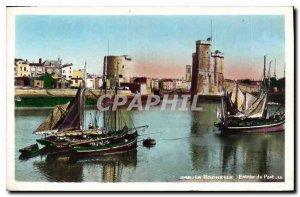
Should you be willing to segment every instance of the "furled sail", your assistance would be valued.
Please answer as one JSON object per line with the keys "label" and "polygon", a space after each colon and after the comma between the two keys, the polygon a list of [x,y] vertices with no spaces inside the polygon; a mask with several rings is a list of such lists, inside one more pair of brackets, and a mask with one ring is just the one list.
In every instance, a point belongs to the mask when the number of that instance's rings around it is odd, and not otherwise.
{"label": "furled sail", "polygon": [[129,111],[126,110],[121,108],[114,111],[109,111],[105,112],[106,114],[106,127],[109,132],[113,132],[121,130],[125,127],[132,129],[134,126],[132,122],[131,116]]}
{"label": "furled sail", "polygon": [[68,106],[67,111],[64,117],[61,118],[53,128],[53,129],[57,129],[58,131],[77,130],[82,129],[80,128],[83,123],[83,118],[84,108],[83,110],[84,104],[84,96],[85,88],[81,87],[80,87],[77,92],[76,95]]}
{"label": "furled sail", "polygon": [[55,107],[50,115],[48,115],[41,125],[32,133],[38,134],[49,133],[56,131],[52,129],[54,128],[54,127],[61,118],[66,114],[67,108],[69,104],[69,102],[63,105],[59,105],[55,106]]}

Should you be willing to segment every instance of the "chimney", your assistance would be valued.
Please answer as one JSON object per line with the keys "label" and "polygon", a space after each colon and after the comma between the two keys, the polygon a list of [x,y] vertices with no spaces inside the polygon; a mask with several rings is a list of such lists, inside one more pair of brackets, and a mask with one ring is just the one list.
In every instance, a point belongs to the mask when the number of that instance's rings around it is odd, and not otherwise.
{"label": "chimney", "polygon": [[43,63],[42,62],[42,58],[39,58],[39,64]]}

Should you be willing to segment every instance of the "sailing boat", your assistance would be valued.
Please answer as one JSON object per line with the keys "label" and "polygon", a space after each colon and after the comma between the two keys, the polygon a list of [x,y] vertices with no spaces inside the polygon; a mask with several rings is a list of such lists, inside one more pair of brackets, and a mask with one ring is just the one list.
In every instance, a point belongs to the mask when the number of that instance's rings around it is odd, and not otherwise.
{"label": "sailing boat", "polygon": [[130,129],[125,121],[121,121],[121,113],[117,111],[104,112],[103,125],[105,126],[99,129],[96,124],[93,128],[84,128],[84,123],[85,95],[86,87],[80,85],[75,97],[68,103],[64,105],[59,105],[55,107],[53,111],[34,132],[36,134],[41,134],[45,136],[36,141],[42,144],[51,147],[54,153],[68,152],[72,150],[76,152],[87,152],[110,153],[136,148],[137,138],[137,129],[148,128],[148,125],[137,127],[133,126]]}
{"label": "sailing boat", "polygon": [[269,116],[267,110],[267,105],[269,97],[269,90],[270,82],[267,85],[265,75],[265,63],[264,66],[264,77],[260,86],[259,94],[255,95],[251,94],[247,92],[244,94],[240,88],[238,83],[235,83],[233,89],[231,93],[226,92],[225,96],[222,97],[221,104],[221,110],[217,113],[220,120],[215,126],[219,128],[222,132],[233,133],[252,133],[271,132],[275,132],[284,131],[285,115],[284,113],[276,113],[273,115]]}
{"label": "sailing boat", "polygon": [[[137,133],[137,129],[143,129],[148,127],[148,125],[143,126],[139,127],[135,127],[131,118],[131,117],[126,114],[122,110],[117,108],[116,110],[111,110],[103,113],[104,126],[106,130],[108,130],[110,134],[120,133],[118,137],[105,138],[95,141],[88,143],[77,145],[72,148],[75,153],[86,154],[84,153],[93,154],[108,154],[127,151],[137,148],[137,139],[138,135]],[[103,83],[105,94],[107,93],[106,80],[106,76],[107,58],[106,56],[103,72],[104,70],[103,77]],[[114,95],[113,100],[118,93],[119,80],[118,80],[115,87]],[[110,105],[114,102],[108,101],[102,104],[106,105],[108,104]],[[128,127],[129,124],[131,124],[131,128]],[[119,76],[117,73],[117,80]],[[125,117],[127,117],[127,121],[126,122]],[[119,137],[121,133],[122,137]]]}

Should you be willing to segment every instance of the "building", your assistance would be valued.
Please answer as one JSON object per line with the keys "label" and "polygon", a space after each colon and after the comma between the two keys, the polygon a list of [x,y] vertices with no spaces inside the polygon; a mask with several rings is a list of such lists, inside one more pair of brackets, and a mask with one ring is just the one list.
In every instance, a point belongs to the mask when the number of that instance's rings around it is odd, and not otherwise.
{"label": "building", "polygon": [[129,63],[131,60],[130,56],[125,55],[121,55],[123,56],[105,56],[104,59],[104,65],[103,74],[106,78],[106,82],[107,88],[113,89],[117,86],[120,86],[120,83],[129,83],[130,81],[130,67]]}
{"label": "building", "polygon": [[31,78],[31,87],[38,88],[44,88],[44,81],[40,79],[36,78]]}
{"label": "building", "polygon": [[67,79],[62,77],[63,78],[59,78],[55,80],[55,88],[62,89],[66,89],[71,87],[71,81]]}
{"label": "building", "polygon": [[31,78],[27,77],[23,76],[25,77],[15,77],[15,82],[14,80],[15,84],[15,87],[30,87],[31,83],[30,84],[30,79]]}
{"label": "building", "polygon": [[84,76],[84,69],[72,69],[72,78],[82,78],[83,80]]}
{"label": "building", "polygon": [[98,89],[102,87],[103,83],[102,77],[97,76],[95,79],[95,89]]}
{"label": "building", "polygon": [[151,86],[152,90],[159,90],[159,79],[152,79]]}
{"label": "building", "polygon": [[76,78],[72,77],[71,79],[71,83],[70,87],[73,88],[78,88],[83,85],[83,78],[78,78],[74,77]]}
{"label": "building", "polygon": [[224,56],[221,52],[217,50],[213,53],[211,51],[211,47],[212,43],[209,37],[206,41],[200,40],[196,41],[196,52],[192,56],[193,61],[192,68],[191,96],[193,97],[196,94],[204,95],[221,96],[223,93],[223,72]]}
{"label": "building", "polygon": [[19,59],[15,58],[14,73],[16,78],[17,77],[28,77],[30,76],[30,72],[29,61],[27,60]]}
{"label": "building", "polygon": [[182,89],[182,86],[183,80],[180,79],[176,79],[172,82],[174,82],[174,88],[177,89]]}
{"label": "building", "polygon": [[62,73],[62,77],[68,80],[71,80],[72,76],[72,71],[73,65],[71,62],[70,64],[66,64],[62,65],[62,69],[61,67]]}
{"label": "building", "polygon": [[96,82],[95,78],[91,76],[87,76],[86,81],[86,87],[88,88],[95,89],[96,87]]}
{"label": "building", "polygon": [[161,79],[160,81],[159,88],[160,86],[160,90],[167,91],[173,91],[174,89],[174,81],[171,79]]}
{"label": "building", "polygon": [[185,75],[185,81],[191,81],[192,77],[192,69],[191,65],[186,65],[186,67],[185,72],[186,70]]}
{"label": "building", "polygon": [[43,63],[45,68],[45,73],[52,74],[58,74],[60,77],[62,73],[61,74],[62,68],[62,61],[59,57],[58,60],[47,60]]}
{"label": "building", "polygon": [[38,77],[45,74],[45,71],[44,62],[42,62],[42,58],[39,58],[39,60],[36,64],[35,62],[29,63],[31,77]]}
{"label": "building", "polygon": [[[133,83],[135,84],[142,85],[140,84],[145,84],[146,90],[146,92],[151,93],[151,86],[152,82],[151,78],[143,77],[137,77],[133,78]],[[144,85],[143,86],[144,88]]]}
{"label": "building", "polygon": [[223,75],[224,57],[223,53],[222,53],[218,50],[217,50],[211,54],[212,58],[211,67],[211,73],[213,73],[213,76],[211,84],[212,88],[212,92],[213,94],[217,94],[222,93],[223,89],[223,83],[224,79]]}
{"label": "building", "polygon": [[191,81],[182,81],[182,89],[185,90],[190,90],[191,88]]}

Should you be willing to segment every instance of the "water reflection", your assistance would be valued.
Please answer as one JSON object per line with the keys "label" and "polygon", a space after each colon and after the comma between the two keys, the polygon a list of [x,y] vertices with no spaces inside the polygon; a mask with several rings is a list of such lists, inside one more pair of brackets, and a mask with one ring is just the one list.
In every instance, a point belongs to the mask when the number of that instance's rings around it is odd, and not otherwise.
{"label": "water reflection", "polygon": [[[92,177],[95,181],[106,182],[118,182],[122,181],[122,172],[123,168],[135,169],[137,164],[137,150],[133,150],[128,152],[112,155],[96,156],[98,155],[90,156],[82,156],[71,154],[49,155],[43,160],[34,162],[33,164],[49,181],[60,182],[82,182],[87,176]],[[86,168],[89,171],[85,171]]]}
{"label": "water reflection", "polygon": [[211,103],[207,104],[203,104],[203,111],[197,112],[192,112],[191,127],[190,132],[200,138],[191,138],[191,157],[193,168],[195,171],[201,174],[214,175],[237,175],[242,174],[263,175],[265,174],[280,175],[284,176],[284,133],[257,134],[233,135],[223,135],[216,131],[213,124],[216,120],[216,115],[215,111],[218,105]]}
{"label": "water reflection", "polygon": [[[199,104],[203,111],[161,111],[158,107],[146,112],[132,111],[135,127],[146,124],[150,127],[138,137],[139,142],[148,137],[156,139],[156,146],[150,149],[144,148],[140,143],[137,150],[124,154],[101,157],[97,156],[85,157],[77,157],[66,155],[31,158],[25,161],[19,160],[19,149],[34,143],[38,136],[31,134],[48,114],[50,110],[25,110],[16,112],[16,146],[15,150],[16,172],[16,181],[84,182],[130,182],[163,181],[177,181],[181,176],[190,175],[245,175],[250,174],[254,175],[261,174],[279,175],[284,176],[284,133],[277,133],[250,135],[220,135],[218,130],[213,125],[216,120],[216,110],[220,103],[207,103],[203,102]],[[86,114],[87,122],[91,120],[91,110],[87,110]]]}

